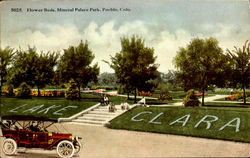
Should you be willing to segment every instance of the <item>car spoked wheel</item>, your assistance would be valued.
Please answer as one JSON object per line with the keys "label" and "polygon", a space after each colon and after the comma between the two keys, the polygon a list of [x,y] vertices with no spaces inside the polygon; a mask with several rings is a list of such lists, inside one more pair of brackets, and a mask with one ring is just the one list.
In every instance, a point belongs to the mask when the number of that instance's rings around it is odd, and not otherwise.
{"label": "car spoked wheel", "polygon": [[16,150],[17,152],[17,145],[16,141],[10,138],[6,138],[5,140],[4,138],[2,145],[2,149],[4,153],[4,154],[8,155],[12,155],[15,154]]}
{"label": "car spoked wheel", "polygon": [[80,153],[82,149],[82,145],[80,141],[78,140],[76,140],[76,143],[74,145],[75,150],[75,154],[79,154]]}
{"label": "car spoked wheel", "polygon": [[63,141],[61,141],[57,146],[57,152],[60,157],[65,158],[69,158],[73,156],[75,151],[72,142],[65,140]]}

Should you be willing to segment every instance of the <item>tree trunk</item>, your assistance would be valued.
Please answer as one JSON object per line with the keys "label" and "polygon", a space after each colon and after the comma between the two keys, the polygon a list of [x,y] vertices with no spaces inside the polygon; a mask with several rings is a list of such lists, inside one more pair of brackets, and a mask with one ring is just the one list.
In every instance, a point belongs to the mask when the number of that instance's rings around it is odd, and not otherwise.
{"label": "tree trunk", "polygon": [[2,94],[2,74],[0,69],[0,97]]}
{"label": "tree trunk", "polygon": [[136,98],[136,87],[135,85],[134,94],[134,102],[135,104],[137,99]]}
{"label": "tree trunk", "polygon": [[39,85],[37,88],[38,92],[38,96],[40,96],[40,92]]}
{"label": "tree trunk", "polygon": [[205,91],[203,87],[202,92],[202,106],[204,106],[204,95]]}
{"label": "tree trunk", "polygon": [[127,98],[129,101],[129,92],[127,92]]}
{"label": "tree trunk", "polygon": [[2,81],[0,77],[0,97],[2,93]]}
{"label": "tree trunk", "polygon": [[78,86],[79,92],[78,91],[79,95],[78,101],[79,100],[81,99],[81,94],[80,87],[80,83]]}
{"label": "tree trunk", "polygon": [[246,95],[245,92],[246,94],[245,90],[245,86],[243,84],[243,94],[244,104],[246,104]]}

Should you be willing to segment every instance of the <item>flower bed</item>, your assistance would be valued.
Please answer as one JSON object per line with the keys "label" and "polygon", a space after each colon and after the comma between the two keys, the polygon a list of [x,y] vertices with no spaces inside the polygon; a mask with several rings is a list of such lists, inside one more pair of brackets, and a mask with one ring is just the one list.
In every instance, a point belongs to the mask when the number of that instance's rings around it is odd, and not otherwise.
{"label": "flower bed", "polygon": [[[40,96],[45,96],[46,97],[51,96],[58,97],[62,97],[66,94],[62,91],[58,91],[52,90],[54,91],[40,91]],[[31,96],[38,96],[38,91],[36,90],[32,90],[31,92]]]}
{"label": "flower bed", "polygon": [[228,97],[225,97],[225,100],[232,100],[232,101],[236,100],[243,99],[243,95],[241,94],[235,94]]}
{"label": "flower bed", "polygon": [[[202,96],[202,93],[197,93],[194,95],[198,96]],[[204,93],[204,95],[208,95],[208,93]]]}
{"label": "flower bed", "polygon": [[148,92],[141,91],[140,93],[139,91],[139,95],[142,96],[152,96],[152,93]]}

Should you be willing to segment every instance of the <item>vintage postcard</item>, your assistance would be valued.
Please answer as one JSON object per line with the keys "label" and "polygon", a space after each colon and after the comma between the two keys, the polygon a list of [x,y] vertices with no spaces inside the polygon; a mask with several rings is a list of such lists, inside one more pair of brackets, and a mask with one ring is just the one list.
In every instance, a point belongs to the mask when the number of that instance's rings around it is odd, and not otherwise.
{"label": "vintage postcard", "polygon": [[127,0],[8,0],[0,2],[0,133],[0,157],[32,158],[79,157],[103,158],[132,157],[250,157],[250,128],[249,124],[250,108],[250,40],[250,2],[246,0]]}

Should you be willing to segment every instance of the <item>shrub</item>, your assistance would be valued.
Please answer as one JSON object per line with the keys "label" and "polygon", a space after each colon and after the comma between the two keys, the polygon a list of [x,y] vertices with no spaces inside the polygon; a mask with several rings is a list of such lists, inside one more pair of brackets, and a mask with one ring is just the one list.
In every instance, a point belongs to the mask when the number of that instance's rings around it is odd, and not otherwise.
{"label": "shrub", "polygon": [[16,89],[14,89],[14,92],[16,97],[25,98],[30,98],[31,96],[31,87],[24,82],[22,83],[21,83],[19,87]]}
{"label": "shrub", "polygon": [[125,92],[125,86],[121,85],[118,90],[118,94],[124,94]]}
{"label": "shrub", "polygon": [[65,92],[65,97],[66,99],[70,99],[74,100],[75,99],[79,99],[80,98],[79,94],[79,90],[75,81],[74,80],[70,80],[69,84],[67,85],[66,94]]}
{"label": "shrub", "polygon": [[170,93],[164,92],[166,93],[161,93],[159,97],[158,96],[158,100],[172,100],[172,97],[168,94]]}
{"label": "shrub", "polygon": [[199,104],[200,102],[195,94],[194,90],[192,89],[188,91],[186,97],[184,99],[183,103],[185,107],[192,106],[192,107],[199,106]]}
{"label": "shrub", "polygon": [[[131,89],[129,89],[124,85],[120,85],[118,89],[118,94],[124,94],[129,92],[130,94],[134,94],[134,90],[131,91]],[[137,95],[138,94],[138,90],[136,90]]]}
{"label": "shrub", "polygon": [[15,96],[14,92],[14,88],[13,85],[10,85],[7,90],[7,94],[6,92],[7,96]]}

